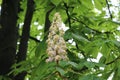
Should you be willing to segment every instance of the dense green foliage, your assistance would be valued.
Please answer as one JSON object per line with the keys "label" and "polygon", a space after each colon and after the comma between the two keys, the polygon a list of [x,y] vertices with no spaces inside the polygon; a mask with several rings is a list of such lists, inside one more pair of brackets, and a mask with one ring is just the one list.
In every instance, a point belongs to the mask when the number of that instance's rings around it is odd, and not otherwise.
{"label": "dense green foliage", "polygon": [[[12,66],[13,69],[9,74],[13,73],[15,75],[22,72],[23,71],[27,71],[26,79],[29,78],[29,80],[106,80],[112,75],[113,80],[119,80],[120,76],[120,31],[118,28],[120,24],[119,22],[120,22],[119,18],[120,10],[116,16],[115,11],[109,11],[110,7],[114,7],[115,6],[110,3],[110,0],[108,0],[108,4],[106,0],[34,0],[35,2],[35,9],[32,21],[30,35],[31,36],[41,41],[37,42],[29,38],[27,56],[27,60],[19,63]],[[62,18],[62,20],[67,27],[65,28],[70,28],[65,32],[64,39],[66,40],[67,48],[67,52],[69,59],[69,61],[60,61],[59,65],[58,65],[54,62],[46,63],[45,61],[47,57],[46,48],[47,44],[46,43],[46,39],[44,39],[44,35],[45,37],[47,33],[48,32],[44,33],[45,19],[45,14],[52,8],[53,8],[53,10],[50,14],[49,18],[52,23],[52,21],[54,13],[59,12]],[[23,0],[21,3],[21,8],[24,10],[19,13],[19,17],[18,24],[22,24],[23,22],[26,10],[26,6],[27,0]],[[22,29],[22,25],[19,30],[20,35],[21,35]],[[15,68],[20,65],[22,65],[18,68]],[[116,8],[120,8],[120,7],[116,6]],[[102,9],[106,7],[106,10]]]}

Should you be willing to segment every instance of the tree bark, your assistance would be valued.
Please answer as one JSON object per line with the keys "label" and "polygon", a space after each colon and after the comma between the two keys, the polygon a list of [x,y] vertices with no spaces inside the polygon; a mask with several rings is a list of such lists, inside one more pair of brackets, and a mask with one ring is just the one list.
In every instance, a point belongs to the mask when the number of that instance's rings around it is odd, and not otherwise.
{"label": "tree bark", "polygon": [[18,36],[17,31],[18,33],[16,25],[17,21],[18,6],[19,0],[3,0],[2,3],[1,8],[2,6],[0,21],[0,75],[4,75],[8,73],[10,71],[10,67],[11,67],[15,60],[16,52],[17,38]]}
{"label": "tree bark", "polygon": [[[33,15],[34,9],[34,0],[27,0],[27,9],[26,13],[23,27],[22,34],[19,47],[19,51],[17,55],[17,63],[21,62],[22,61],[26,60],[27,50],[28,46],[28,42],[30,35],[30,27]],[[26,72],[23,72],[19,74],[15,77],[15,80],[24,80],[24,78],[26,74]]]}
{"label": "tree bark", "polygon": [[[45,19],[45,24],[44,31],[45,35],[44,39],[46,39],[48,34],[48,33],[51,23],[49,19],[50,14],[53,10],[55,7],[53,5],[53,9],[52,7],[49,11],[46,12]],[[51,5],[52,5],[52,4],[51,3]]]}
{"label": "tree bark", "polygon": [[34,1],[32,0],[28,0],[27,3],[27,9],[26,13],[23,27],[22,34],[19,47],[19,51],[17,55],[18,59],[17,57],[17,62],[18,62],[22,61],[26,59],[26,55],[27,51],[28,41],[30,34],[30,27],[31,23],[34,10]]}

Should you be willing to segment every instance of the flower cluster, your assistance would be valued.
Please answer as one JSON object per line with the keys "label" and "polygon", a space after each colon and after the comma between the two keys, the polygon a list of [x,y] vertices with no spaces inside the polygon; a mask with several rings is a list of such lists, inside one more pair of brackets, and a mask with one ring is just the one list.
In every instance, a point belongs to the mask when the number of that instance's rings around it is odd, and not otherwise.
{"label": "flower cluster", "polygon": [[46,42],[47,42],[47,48],[48,60],[47,58],[46,62],[50,62],[54,61],[57,62],[61,60],[67,60],[68,59],[66,49],[67,49],[66,46],[65,40],[63,39],[64,31],[61,27],[62,27],[62,23],[61,18],[59,14],[60,13],[56,13],[54,16],[53,21],[50,27],[49,32],[48,38]]}

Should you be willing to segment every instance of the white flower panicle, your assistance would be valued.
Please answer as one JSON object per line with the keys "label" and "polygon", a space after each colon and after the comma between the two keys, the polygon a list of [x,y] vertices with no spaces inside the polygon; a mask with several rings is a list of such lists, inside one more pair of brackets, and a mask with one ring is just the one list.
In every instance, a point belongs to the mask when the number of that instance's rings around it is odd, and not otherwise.
{"label": "white flower panicle", "polygon": [[48,55],[48,59],[46,59],[46,62],[50,62],[54,61],[57,62],[61,60],[68,60],[66,49],[67,49],[66,46],[64,38],[63,40],[64,30],[60,27],[62,27],[62,23],[61,18],[59,14],[60,13],[56,13],[54,16],[53,21],[50,27],[49,31],[48,40],[46,41],[47,43],[47,50],[46,50]]}

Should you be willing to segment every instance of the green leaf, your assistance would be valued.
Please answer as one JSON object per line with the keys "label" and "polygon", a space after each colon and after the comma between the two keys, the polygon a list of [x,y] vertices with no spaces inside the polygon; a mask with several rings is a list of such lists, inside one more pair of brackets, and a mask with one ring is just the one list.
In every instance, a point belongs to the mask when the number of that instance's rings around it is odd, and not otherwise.
{"label": "green leaf", "polygon": [[85,38],[77,34],[72,33],[73,38],[79,41],[85,42],[89,42],[90,41]]}
{"label": "green leaf", "polygon": [[95,75],[91,74],[89,74],[84,76],[83,76],[78,79],[81,80],[105,80],[101,78],[100,78]]}
{"label": "green leaf", "polygon": [[51,0],[52,3],[57,6],[59,4],[61,4],[59,3],[63,0]]}
{"label": "green leaf", "polygon": [[[103,33],[106,32],[114,32],[115,31],[117,26],[119,25],[109,20],[100,18],[97,18],[93,17],[95,18],[90,18],[91,24],[89,24],[89,27]],[[90,22],[89,21],[89,23],[90,23]]]}
{"label": "green leaf", "polygon": [[100,50],[100,47],[102,42],[100,43],[101,40],[97,39],[99,40],[95,40],[86,44],[84,47],[84,52],[85,50],[86,55],[88,55],[94,58],[96,58]]}
{"label": "green leaf", "polygon": [[[43,74],[46,70],[47,66],[43,60],[40,64],[41,65],[37,65],[39,66],[32,72],[31,80],[34,80],[32,79],[37,80],[37,79],[40,80],[43,76]],[[38,78],[38,76],[39,76],[39,77]]]}
{"label": "green leaf", "polygon": [[66,72],[61,68],[60,67],[56,67],[56,69],[59,73],[60,72],[61,75],[64,76]]}
{"label": "green leaf", "polygon": [[2,75],[0,75],[0,80],[13,80],[8,77],[9,76]]}
{"label": "green leaf", "polygon": [[67,40],[72,39],[72,35],[70,34],[72,34],[70,29],[69,29],[65,32],[64,37],[64,39]]}
{"label": "green leaf", "polygon": [[99,50],[99,47],[97,47],[93,45],[94,46],[90,45],[92,46],[87,46],[85,49],[86,54],[92,56],[90,57],[96,58],[98,54]]}
{"label": "green leaf", "polygon": [[89,62],[87,61],[83,64],[90,69],[90,68],[94,68],[95,66],[96,65],[92,62]]}
{"label": "green leaf", "polygon": [[[47,10],[43,9],[41,9],[39,10],[34,12],[34,15],[36,16],[34,16],[32,21],[35,21],[33,22],[38,21],[40,25],[43,25],[45,22],[45,18],[46,12],[45,11]],[[39,15],[40,18],[38,18]],[[47,7],[47,9],[48,9],[48,8]]]}
{"label": "green leaf", "polygon": [[85,8],[83,7],[79,5],[80,6],[78,6],[73,9],[73,13],[79,15],[83,14],[83,12],[87,9],[83,9]]}
{"label": "green leaf", "polygon": [[[113,71],[113,70],[109,71],[104,71],[103,74],[102,78],[104,78],[106,80],[110,77]],[[114,79],[113,78],[113,80],[114,80]]]}
{"label": "green leaf", "polygon": [[64,2],[68,4],[69,0],[64,0]]}
{"label": "green leaf", "polygon": [[119,70],[120,71],[118,67],[114,72],[113,79],[114,80],[119,80],[120,79],[120,75],[119,72],[120,74]]}
{"label": "green leaf", "polygon": [[3,0],[0,0],[0,6],[2,2],[2,1]]}
{"label": "green leaf", "polygon": [[94,64],[98,67],[105,67],[106,65],[102,63],[96,63]]}
{"label": "green leaf", "polygon": [[61,61],[60,60],[59,65],[64,68],[69,65],[68,61]]}
{"label": "green leaf", "polygon": [[[104,30],[104,32],[112,32],[116,30],[116,27],[119,25],[117,25],[111,21],[107,20],[105,21],[101,21],[98,25],[98,26],[101,31]],[[102,27],[99,27],[100,26]],[[109,28],[109,26],[110,26],[110,27]]]}
{"label": "green leaf", "polygon": [[36,57],[43,57],[41,56],[45,55],[46,51],[46,46],[47,48],[46,44],[47,45],[45,40],[41,41],[36,49],[35,54]]}
{"label": "green leaf", "polygon": [[120,47],[120,42],[115,40],[113,41],[112,42],[118,47]]}
{"label": "green leaf", "polygon": [[103,7],[101,2],[99,1],[101,0],[94,0],[95,6],[97,9],[102,10]]}
{"label": "green leaf", "polygon": [[102,56],[99,61],[99,63],[105,63],[106,59],[105,56]]}
{"label": "green leaf", "polygon": [[77,67],[78,70],[82,69],[84,66],[84,62],[80,62]]}
{"label": "green leaf", "polygon": [[73,67],[77,68],[78,64],[74,62],[69,61],[68,64],[72,65]]}
{"label": "green leaf", "polygon": [[84,6],[88,8],[93,9],[93,7],[92,0],[82,0],[81,2]]}
{"label": "green leaf", "polygon": [[108,57],[110,53],[110,49],[111,50],[105,42],[102,46],[101,51],[101,52],[105,58],[109,58]]}
{"label": "green leaf", "polygon": [[31,80],[43,80],[44,77],[49,74],[53,72],[54,70],[55,72],[55,67],[54,69],[55,63],[50,62],[52,63],[47,63],[43,60],[42,60],[39,65],[38,65],[36,69],[34,69],[34,71],[32,73]]}

